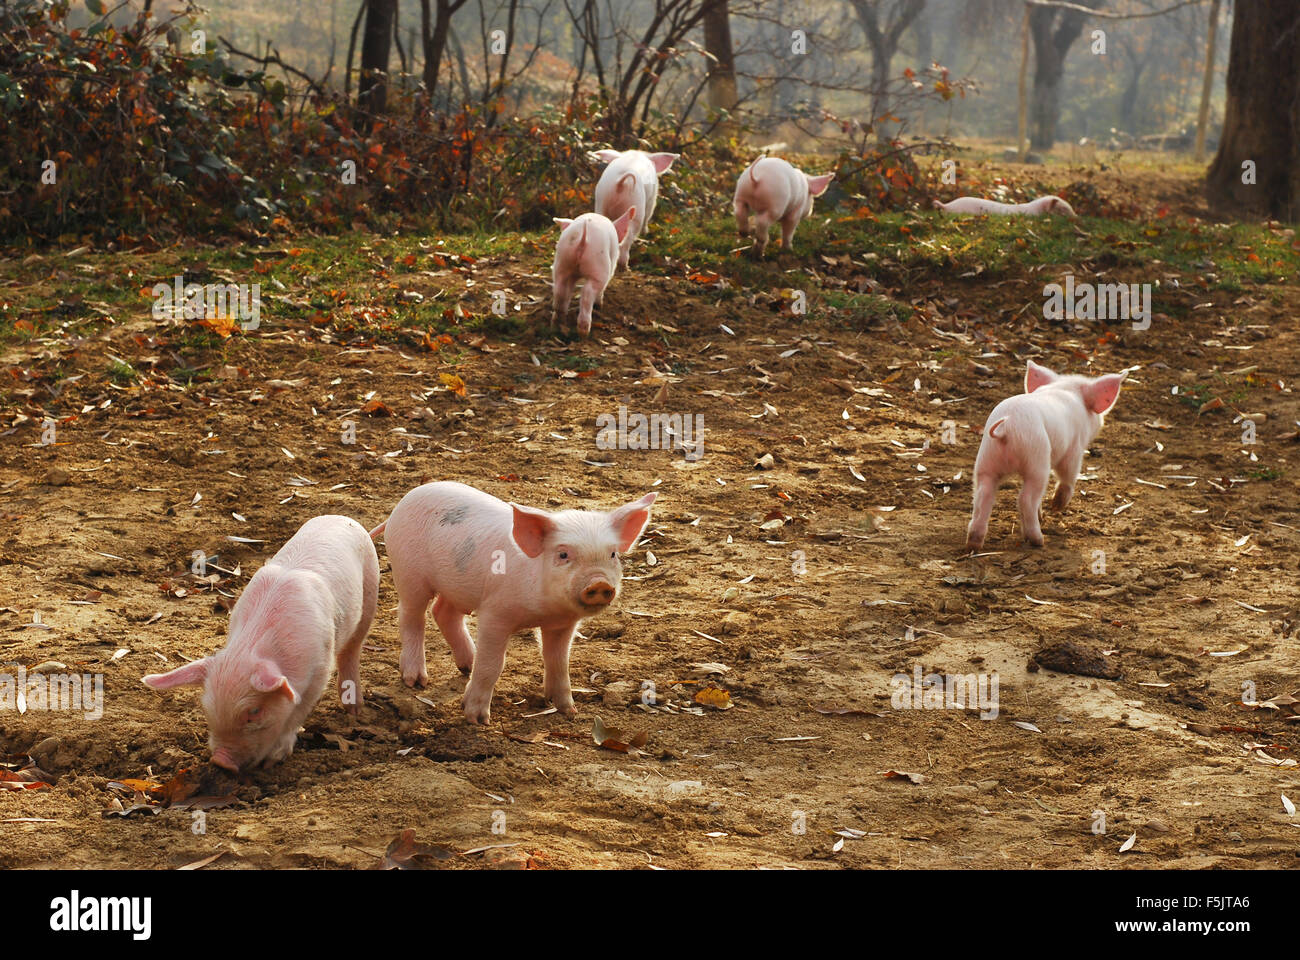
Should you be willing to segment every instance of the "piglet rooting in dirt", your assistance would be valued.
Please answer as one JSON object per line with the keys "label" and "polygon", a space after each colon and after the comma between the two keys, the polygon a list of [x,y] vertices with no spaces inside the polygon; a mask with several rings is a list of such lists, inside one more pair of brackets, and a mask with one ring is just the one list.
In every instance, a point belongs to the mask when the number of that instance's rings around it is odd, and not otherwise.
{"label": "piglet rooting in dirt", "polygon": [[1035,547],[1044,545],[1038,513],[1050,473],[1054,472],[1059,482],[1051,505],[1053,510],[1064,510],[1072,497],[1085,453],[1104,423],[1104,416],[1115,405],[1126,372],[1092,378],[1076,375],[1060,375],[1030,360],[1027,366],[1024,393],[1001,401],[989,415],[975,462],[973,510],[967,533],[967,549],[977,550],[983,546],[998,486],[1005,477],[1018,474],[1024,480],[1019,502],[1022,537]]}
{"label": "piglet rooting in dirt", "polygon": [[751,251],[755,257],[762,257],[767,246],[770,228],[775,223],[781,223],[781,248],[789,251],[797,225],[812,212],[814,198],[824,193],[834,178],[834,173],[812,176],[803,173],[783,159],[772,157],[759,157],[743,172],[738,180],[734,197],[734,211],[739,235],[742,239],[753,233],[755,240]]}
{"label": "piglet rooting in dirt", "polygon": [[145,676],[142,682],[159,691],[182,685],[203,685],[202,705],[207,716],[213,763],[234,772],[281,761],[292,752],[300,726],[317,704],[326,687],[333,664],[337,660],[339,699],[351,713],[358,713],[362,702],[359,674],[361,648],[376,610],[379,570],[376,550],[364,527],[348,517],[329,515],[310,519],[251,579],[231,612],[227,645],[215,654],[165,673]]}
{"label": "piglet rooting in dirt", "polygon": [[948,202],[934,201],[934,207],[953,214],[1012,216],[1040,216],[1050,214],[1058,214],[1075,220],[1076,215],[1069,203],[1060,197],[1053,195],[1046,195],[1025,203],[1009,204],[973,197],[961,197]]}
{"label": "piglet rooting in dirt", "polygon": [[619,243],[627,234],[636,212],[636,207],[624,211],[615,222],[598,213],[586,213],[575,219],[553,218],[563,229],[557,242],[553,268],[553,299],[551,323],[566,319],[577,281],[584,280],[577,321],[578,332],[585,336],[591,329],[593,308],[601,304],[604,292],[616,269],[619,253]]}
{"label": "piglet rooting in dirt", "polygon": [[[619,595],[622,573],[620,555],[633,547],[649,520],[655,493],[610,511],[545,511],[504,501],[458,482],[433,482],[409,491],[371,536],[384,535],[397,594],[403,681],[409,686],[426,685],[425,622],[428,605],[433,600],[433,616],[450,647],[458,669],[471,675],[464,696],[464,715],[472,722],[489,723],[491,695],[504,667],[508,639],[514,632],[531,627],[540,631],[546,697],[564,716],[576,715],[569,674],[570,647],[578,623],[607,609]],[[465,616],[478,613],[478,648],[466,629]]]}

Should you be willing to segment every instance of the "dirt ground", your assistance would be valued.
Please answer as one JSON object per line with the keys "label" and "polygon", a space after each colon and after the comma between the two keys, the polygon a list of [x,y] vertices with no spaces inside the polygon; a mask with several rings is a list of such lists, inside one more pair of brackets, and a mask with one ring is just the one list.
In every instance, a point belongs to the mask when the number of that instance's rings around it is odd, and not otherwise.
{"label": "dirt ground", "polygon": [[[1189,307],[1186,319],[1156,319],[1150,328],[1041,320],[1041,277],[882,279],[887,294],[915,308],[908,320],[847,325],[816,309],[796,318],[751,293],[716,303],[697,281],[635,272],[611,285],[592,340],[558,343],[539,329],[512,342],[488,335],[455,367],[469,395],[445,385],[446,356],[383,343],[344,345],[306,323],[236,336],[218,378],[184,390],[162,379],[122,386],[103,379],[105,357],[165,365],[179,326],[140,314],[87,341],[9,346],[0,367],[35,392],[56,353],[88,375],[66,385],[81,412],[46,446],[20,401],[0,414],[0,672],[52,661],[105,678],[103,718],[63,712],[0,712],[0,753],[17,768],[30,753],[53,787],[0,792],[0,867],[178,867],[223,854],[208,867],[376,867],[400,830],[455,856],[416,859],[441,868],[1060,867],[1120,868],[1293,866],[1299,839],[1282,795],[1300,799],[1292,711],[1243,707],[1300,689],[1295,371],[1300,370],[1300,298],[1294,285],[1231,292],[1169,287],[1158,295]],[[430,620],[428,688],[408,690],[399,677],[396,600],[382,547],[380,609],[362,660],[365,712],[354,721],[327,694],[286,763],[232,784],[211,776],[205,789],[235,797],[203,814],[178,807],[119,816],[125,797],[109,781],[170,779],[207,761],[205,722],[194,688],[157,694],[139,680],[221,646],[231,601],[256,569],[311,515],[341,512],[373,527],[413,485],[456,478],[500,497],[546,508],[614,506],[654,489],[660,494],[644,540],[626,560],[624,592],[614,611],[585,622],[571,661],[580,714],[570,722],[545,711],[538,645],[516,636],[485,728],[468,726],[459,709],[464,682]],[[1059,370],[1098,373],[1136,367],[1092,450],[1074,504],[1044,521],[1045,548],[1021,546],[1011,488],[1001,491],[984,554],[965,553],[971,467],[987,411],[1019,387],[1028,356]],[[631,410],[702,416],[704,453],[596,449],[596,417]],[[921,673],[997,675],[999,711],[891,708],[891,677]],[[496,287],[544,302],[549,258],[481,258],[467,274],[478,302]],[[626,754],[596,744],[595,720],[646,741]],[[1200,383],[1226,406],[1201,411],[1172,387]],[[1186,203],[1193,186],[1166,182],[1148,203]],[[822,281],[853,280],[861,264],[823,264]],[[706,685],[729,691],[728,710],[695,702]],[[188,572],[200,549],[217,568],[207,581]],[[1258,443],[1243,445],[1240,413],[1258,424]],[[342,421],[356,422],[356,445],[342,443]]]}

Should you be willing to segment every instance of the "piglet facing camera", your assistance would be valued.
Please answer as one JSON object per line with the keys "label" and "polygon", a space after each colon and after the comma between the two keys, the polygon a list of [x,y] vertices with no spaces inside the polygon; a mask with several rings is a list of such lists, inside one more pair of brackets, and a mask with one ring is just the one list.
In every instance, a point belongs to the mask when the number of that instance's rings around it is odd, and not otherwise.
{"label": "piglet facing camera", "polygon": [[1055,473],[1059,482],[1051,505],[1053,510],[1063,510],[1073,496],[1084,454],[1103,425],[1104,416],[1115,405],[1125,373],[1090,378],[1076,375],[1060,375],[1030,360],[1025,377],[1025,393],[1001,401],[988,417],[975,463],[973,479],[973,510],[967,533],[967,548],[974,551],[983,547],[997,490],[1003,479],[1016,474],[1024,480],[1018,501],[1023,538],[1035,547],[1044,545],[1039,519],[1039,508],[1050,473]]}
{"label": "piglet facing camera", "polygon": [[[424,685],[428,680],[425,650],[425,618],[431,599],[434,618],[450,647],[458,669],[471,675],[464,696],[464,713],[471,722],[488,723],[493,689],[503,669],[509,636],[523,628],[539,628],[543,655],[545,696],[566,716],[576,715],[569,678],[569,657],[573,635],[581,620],[606,610],[619,596],[622,574],[620,555],[632,549],[649,520],[655,493],[610,511],[567,510],[551,512],[504,501],[459,482],[434,482],[408,492],[372,536],[384,535],[399,601],[402,677],[407,686]],[[464,618],[475,611],[478,617],[478,644],[469,637]]]}
{"label": "piglet facing camera", "polygon": [[143,683],[160,691],[183,685],[201,685],[213,763],[235,772],[261,764],[270,766],[291,754],[300,727],[321,698],[336,661],[340,699],[349,712],[358,713],[362,700],[359,673],[361,647],[375,614],[379,576],[378,558],[373,543],[362,525],[343,516],[321,516],[309,520],[250,580],[231,613],[227,645],[213,655],[163,674],[144,676]]}

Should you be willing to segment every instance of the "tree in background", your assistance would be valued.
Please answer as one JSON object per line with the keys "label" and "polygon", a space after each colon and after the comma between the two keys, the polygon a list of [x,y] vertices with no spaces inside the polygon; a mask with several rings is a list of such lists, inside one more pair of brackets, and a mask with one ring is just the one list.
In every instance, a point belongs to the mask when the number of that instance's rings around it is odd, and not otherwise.
{"label": "tree in background", "polygon": [[388,68],[392,39],[398,12],[398,0],[365,0],[365,25],[362,38],[360,72],[358,87],[358,106],[361,112],[360,127],[367,130],[373,119],[384,112],[387,100]]}
{"label": "tree in background", "polygon": [[438,85],[438,77],[448,40],[453,16],[468,0],[434,0],[434,8],[431,15],[430,0],[421,0],[421,36],[424,58],[423,77],[426,95],[432,104]]}
{"label": "tree in background", "polygon": [[710,60],[708,72],[709,106],[716,111],[735,111],[738,99],[728,0],[708,0],[703,19],[704,45]]}
{"label": "tree in background", "polygon": [[[1218,151],[1206,176],[1206,196],[1212,208],[1224,214],[1265,216],[1294,221],[1300,216],[1300,6],[1292,0],[1251,0],[1234,4],[1224,123]],[[1254,176],[1248,176],[1248,166],[1253,164]]]}
{"label": "tree in background", "polygon": [[890,67],[901,37],[922,12],[926,0],[850,0],[872,52],[871,83],[872,91],[871,120],[884,140],[884,125],[878,122],[889,113],[888,95]]}
{"label": "tree in background", "polygon": [[[1056,141],[1061,107],[1061,91],[1066,54],[1083,29],[1087,14],[1079,10],[1034,4],[1029,12],[1028,23],[1033,44],[1035,64],[1032,93],[1029,106],[1030,147],[1040,150],[1050,150]],[[1102,0],[1076,0],[1076,5],[1096,9]]]}

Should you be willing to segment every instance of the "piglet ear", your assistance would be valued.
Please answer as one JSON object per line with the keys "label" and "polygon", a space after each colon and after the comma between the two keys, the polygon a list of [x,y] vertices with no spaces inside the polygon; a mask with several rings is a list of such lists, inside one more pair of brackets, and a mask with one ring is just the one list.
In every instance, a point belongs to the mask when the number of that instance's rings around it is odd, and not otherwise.
{"label": "piglet ear", "polygon": [[145,675],[141,681],[155,690],[164,690],[179,686],[190,685],[203,685],[206,680],[209,659],[205,658],[184,665],[164,674]]}
{"label": "piglet ear", "polygon": [[810,193],[811,196],[816,197],[820,196],[828,189],[829,185],[835,178],[835,173],[828,173],[828,174],[817,176],[811,176],[805,175],[807,180]]}
{"label": "piglet ear", "polygon": [[1048,368],[1029,360],[1026,368],[1024,392],[1031,393],[1043,386],[1056,380],[1058,375]]}
{"label": "piglet ear", "polygon": [[1125,374],[1112,374],[1096,378],[1085,385],[1082,389],[1084,401],[1089,410],[1100,415],[1106,414],[1115,405]]}
{"label": "piglet ear", "polygon": [[657,153],[648,155],[655,168],[656,174],[661,175],[667,172],[672,166],[675,160],[679,159],[680,155],[671,153]]}
{"label": "piglet ear", "polygon": [[511,503],[513,514],[512,537],[521,550],[530,558],[535,558],[541,555],[547,534],[554,529],[554,522],[550,515],[544,511]]}
{"label": "piglet ear", "polygon": [[268,661],[260,661],[255,667],[250,681],[253,689],[261,693],[280,693],[293,703],[299,702],[299,696],[286,677],[275,664]]}
{"label": "piglet ear", "polygon": [[651,506],[657,497],[656,493],[650,492],[637,501],[627,504],[616,509],[609,514],[611,524],[618,540],[619,553],[625,553],[632,549],[649,521]]}
{"label": "piglet ear", "polygon": [[565,218],[553,217],[553,222],[560,226],[562,230],[566,228],[575,221],[569,218]]}
{"label": "piglet ear", "polygon": [[587,155],[594,161],[607,164],[611,162],[620,155],[619,151],[607,149],[596,151],[592,151]]}
{"label": "piglet ear", "polygon": [[617,237],[620,243],[623,241],[629,230],[633,219],[636,216],[637,208],[633,206],[623,213],[619,218],[614,221],[614,225]]}

